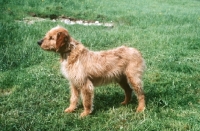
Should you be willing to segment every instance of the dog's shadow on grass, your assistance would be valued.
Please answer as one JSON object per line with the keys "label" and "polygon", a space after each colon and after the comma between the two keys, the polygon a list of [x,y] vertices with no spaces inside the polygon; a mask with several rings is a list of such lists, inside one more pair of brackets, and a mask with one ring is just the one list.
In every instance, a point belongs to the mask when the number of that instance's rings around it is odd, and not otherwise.
{"label": "dog's shadow on grass", "polygon": [[[124,92],[120,91],[122,92],[116,92],[108,94],[98,93],[95,94],[94,101],[94,109],[93,113],[95,114],[95,112],[102,111],[106,111],[112,109],[114,106],[114,108],[118,108],[122,106],[126,106],[126,105],[122,105],[121,102],[123,102],[125,97],[125,96]],[[132,104],[134,109],[135,108],[137,107],[137,100],[135,95],[133,93],[132,100],[127,104]]]}
{"label": "dog's shadow on grass", "polygon": [[[93,113],[100,111],[106,111],[112,109],[114,106],[114,108],[118,108],[122,106],[126,106],[126,105],[122,105],[121,102],[124,101],[125,95],[123,91],[115,91],[114,93],[106,94],[98,92],[99,93],[95,93],[95,95],[93,105],[94,103],[94,109]],[[155,92],[146,92],[145,95],[146,106],[147,108],[153,104],[156,109],[163,108],[163,107],[167,108],[168,106],[168,102],[160,97],[159,96],[160,94],[161,93],[153,91]],[[138,101],[136,96],[134,92],[133,91],[131,101],[127,104],[131,108],[136,110],[136,109],[138,105]]]}
{"label": "dog's shadow on grass", "polygon": [[[98,112],[102,112],[110,110],[114,108],[119,108],[123,106],[127,106],[133,109],[135,111],[138,105],[138,101],[136,96],[133,90],[132,97],[132,98],[130,102],[126,105],[122,105],[121,102],[124,101],[125,95],[123,90],[116,89],[116,90],[109,91],[107,89],[103,89],[100,91],[95,92],[93,103],[94,109],[92,113],[92,114],[96,114]],[[153,108],[154,111],[158,111],[161,109],[168,108],[170,103],[169,102],[165,97],[170,97],[171,95],[170,93],[165,91],[161,92],[149,90],[148,89],[145,93],[145,97],[146,105],[147,110],[151,108]],[[83,107],[81,103],[78,108],[82,110]]]}

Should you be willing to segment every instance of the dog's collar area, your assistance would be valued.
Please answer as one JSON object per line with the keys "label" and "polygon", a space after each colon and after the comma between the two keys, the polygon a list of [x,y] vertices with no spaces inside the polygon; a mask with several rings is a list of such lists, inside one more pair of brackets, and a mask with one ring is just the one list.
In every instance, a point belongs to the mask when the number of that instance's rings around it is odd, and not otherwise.
{"label": "dog's collar area", "polygon": [[[63,60],[67,59],[67,58],[72,50],[74,49],[74,45],[73,44],[69,44],[69,46],[65,48],[65,51],[64,49],[61,53],[60,51],[61,59]],[[58,51],[59,53],[59,50]]]}
{"label": "dog's collar area", "polygon": [[60,54],[61,55],[61,59],[64,60],[66,60],[69,55],[71,51],[69,50]]}

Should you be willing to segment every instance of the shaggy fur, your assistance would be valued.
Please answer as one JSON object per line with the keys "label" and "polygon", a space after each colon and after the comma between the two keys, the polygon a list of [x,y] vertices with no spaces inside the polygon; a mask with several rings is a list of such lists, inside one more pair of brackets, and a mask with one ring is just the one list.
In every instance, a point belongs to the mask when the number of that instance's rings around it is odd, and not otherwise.
{"label": "shaggy fur", "polygon": [[88,115],[92,112],[92,106],[94,94],[94,86],[115,82],[119,84],[125,92],[125,100],[120,104],[127,104],[131,100],[132,90],[133,89],[138,99],[138,103],[137,112],[142,112],[145,108],[145,98],[142,86],[142,81],[141,79],[145,64],[140,52],[134,48],[123,46],[111,50],[105,51],[101,51],[97,52],[91,51],[86,48],[79,42],[73,39],[69,34],[67,30],[62,27],[58,26],[53,28],[47,33],[43,39],[38,42],[42,49],[50,51],[54,51],[61,54],[61,71],[64,76],[69,80],[71,92],[70,105],[64,112],[73,112],[76,108],[79,96],[81,93],[84,110],[81,114],[81,117]]}

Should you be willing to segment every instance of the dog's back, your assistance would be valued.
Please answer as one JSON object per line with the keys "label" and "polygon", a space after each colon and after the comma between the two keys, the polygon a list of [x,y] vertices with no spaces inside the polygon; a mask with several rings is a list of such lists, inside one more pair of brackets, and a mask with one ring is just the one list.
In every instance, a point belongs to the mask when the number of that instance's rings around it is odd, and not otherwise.
{"label": "dog's back", "polygon": [[[80,55],[78,61],[75,62],[79,65],[79,69],[75,68],[74,69],[78,72],[76,73],[81,72],[81,76],[83,76],[89,78],[95,86],[105,84],[112,82],[116,82],[126,75],[126,71],[137,70],[143,71],[143,67],[144,63],[141,55],[140,52],[133,48],[131,48],[124,46],[122,46],[111,50],[105,51],[96,52],[90,51],[89,50],[83,54],[78,54]],[[81,67],[82,67],[81,71],[79,71]]]}

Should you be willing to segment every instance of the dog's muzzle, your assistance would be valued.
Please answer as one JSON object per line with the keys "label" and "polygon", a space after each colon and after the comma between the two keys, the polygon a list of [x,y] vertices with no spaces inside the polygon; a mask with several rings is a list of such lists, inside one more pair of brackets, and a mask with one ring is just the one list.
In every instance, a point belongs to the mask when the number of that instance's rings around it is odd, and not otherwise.
{"label": "dog's muzzle", "polygon": [[43,44],[43,39],[37,42],[37,44],[41,46],[42,42]]}

